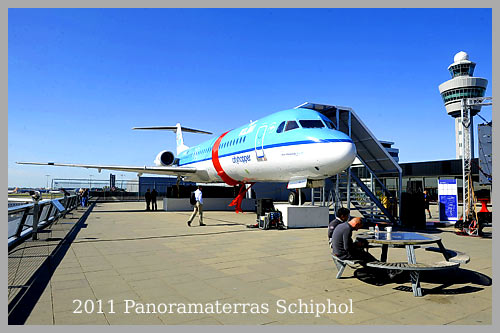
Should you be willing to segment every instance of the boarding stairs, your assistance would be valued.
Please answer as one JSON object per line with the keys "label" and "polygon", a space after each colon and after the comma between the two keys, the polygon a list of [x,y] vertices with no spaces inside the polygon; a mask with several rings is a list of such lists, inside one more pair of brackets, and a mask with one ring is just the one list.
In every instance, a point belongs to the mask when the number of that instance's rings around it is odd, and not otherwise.
{"label": "boarding stairs", "polygon": [[[316,110],[326,116],[333,122],[337,129],[345,133],[352,138],[357,150],[357,157],[352,166],[345,171],[333,177],[334,187],[334,194],[329,196],[328,202],[333,201],[335,211],[344,205],[348,208],[358,210],[367,222],[375,223],[400,224],[399,218],[382,204],[381,199],[385,196],[387,201],[391,202],[400,206],[402,176],[402,172],[399,166],[351,108],[313,103],[305,103],[295,108],[304,108]],[[398,179],[398,185],[395,197],[384,185],[380,177],[394,177]],[[322,192],[317,190],[312,192],[313,202],[321,197],[324,204],[326,195],[323,187]]]}
{"label": "boarding stairs", "polygon": [[396,220],[389,210],[385,208],[379,197],[372,190],[372,186],[373,182],[369,179],[360,179],[352,172],[354,171],[349,169],[334,177],[335,183],[335,190],[337,194],[335,202],[337,206],[335,210],[341,207],[345,202],[347,207],[357,210],[369,224],[392,224],[396,223]]}

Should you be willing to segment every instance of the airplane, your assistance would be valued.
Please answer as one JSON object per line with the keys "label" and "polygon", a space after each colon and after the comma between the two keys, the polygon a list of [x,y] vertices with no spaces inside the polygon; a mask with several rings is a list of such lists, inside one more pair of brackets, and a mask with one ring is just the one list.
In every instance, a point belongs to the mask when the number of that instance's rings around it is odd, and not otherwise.
{"label": "airplane", "polygon": [[14,194],[18,192],[19,188],[17,187],[16,187],[12,190],[8,190],[8,194]]}
{"label": "airplane", "polygon": [[[236,212],[241,211],[240,204],[246,191],[256,182],[288,182],[288,189],[305,187],[315,181],[322,181],[345,170],[352,164],[356,156],[356,148],[351,138],[343,132],[336,130],[334,124],[324,115],[314,110],[299,107],[274,113],[255,121],[231,130],[191,148],[184,145],[183,132],[207,134],[213,133],[181,126],[178,122],[176,126],[133,127],[134,130],[167,130],[176,132],[177,153],[165,150],[159,152],[154,161],[155,166],[127,166],[28,162],[16,162],[22,164],[76,167],[111,170],[131,172],[137,172],[139,176],[146,174],[174,175],[187,181],[207,183],[225,183],[231,186],[251,184],[247,186],[240,186],[240,192],[231,205],[236,205]],[[292,192],[291,196],[297,195]]]}

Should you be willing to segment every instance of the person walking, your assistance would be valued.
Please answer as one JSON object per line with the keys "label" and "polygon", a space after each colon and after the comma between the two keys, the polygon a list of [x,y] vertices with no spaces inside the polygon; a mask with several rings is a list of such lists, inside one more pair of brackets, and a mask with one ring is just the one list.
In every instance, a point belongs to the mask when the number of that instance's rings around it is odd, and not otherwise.
{"label": "person walking", "polygon": [[82,188],[80,189],[81,205],[82,207],[86,207],[87,205],[88,193],[86,188]]}
{"label": "person walking", "polygon": [[193,212],[190,218],[187,222],[187,225],[190,226],[192,221],[198,212],[199,214],[199,225],[202,226],[206,226],[203,222],[203,203],[202,190],[202,186],[198,186],[198,188],[195,192],[195,196],[196,202],[194,206]]}
{"label": "person walking", "polygon": [[425,209],[427,212],[429,216],[429,218],[432,218],[429,207],[430,201],[430,196],[427,190],[424,190],[424,205]]}
{"label": "person walking", "polygon": [[149,211],[150,210],[151,194],[150,189],[148,188],[145,194],[146,207],[146,211]]}
{"label": "person walking", "polygon": [[152,203],[151,209],[155,211],[157,211],[157,199],[158,191],[157,193],[156,189],[153,189],[151,193],[151,205]]}

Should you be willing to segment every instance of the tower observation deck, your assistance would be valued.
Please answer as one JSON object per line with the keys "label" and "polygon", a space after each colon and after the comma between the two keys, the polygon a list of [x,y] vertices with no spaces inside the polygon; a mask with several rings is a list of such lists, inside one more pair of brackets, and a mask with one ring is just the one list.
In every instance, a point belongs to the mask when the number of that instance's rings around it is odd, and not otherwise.
{"label": "tower observation deck", "polygon": [[[486,79],[473,76],[476,64],[469,60],[469,55],[465,52],[461,51],[456,54],[454,58],[454,62],[447,68],[453,78],[439,85],[439,90],[444,102],[447,113],[455,119],[456,147],[456,158],[461,159],[463,155],[462,138],[461,111],[461,101],[465,98],[484,97],[486,88],[488,83]],[[472,118],[481,110],[481,105],[471,107],[470,111],[471,129],[473,128]],[[473,133],[471,130],[471,142],[474,142],[473,137]],[[471,146],[473,150],[473,143]],[[472,156],[474,155],[472,149]]]}

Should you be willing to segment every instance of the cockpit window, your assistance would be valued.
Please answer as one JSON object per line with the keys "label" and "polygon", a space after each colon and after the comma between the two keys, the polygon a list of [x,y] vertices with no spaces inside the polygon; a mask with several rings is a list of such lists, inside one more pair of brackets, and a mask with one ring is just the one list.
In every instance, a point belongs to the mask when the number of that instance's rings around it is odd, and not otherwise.
{"label": "cockpit window", "polygon": [[328,121],[325,121],[328,128],[331,129],[335,129],[335,128],[334,124],[330,121],[326,120]]}
{"label": "cockpit window", "polygon": [[286,125],[285,131],[293,130],[294,129],[299,128],[299,127],[296,121],[288,121]]}
{"label": "cockpit window", "polygon": [[299,122],[303,129],[304,128],[321,128],[325,127],[322,121],[320,120],[299,120]]}
{"label": "cockpit window", "polygon": [[276,132],[279,133],[283,132],[283,131],[286,121],[283,121],[278,127]]}

